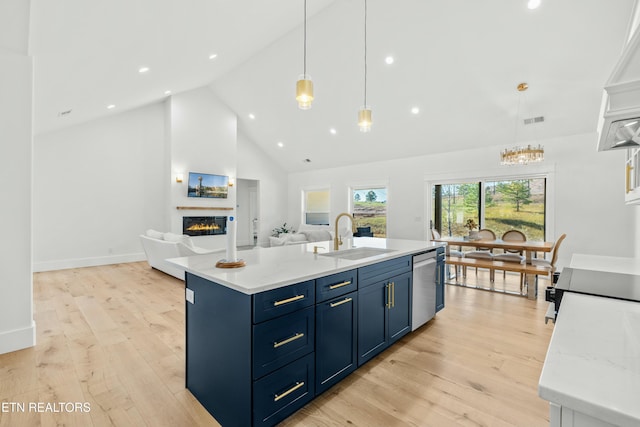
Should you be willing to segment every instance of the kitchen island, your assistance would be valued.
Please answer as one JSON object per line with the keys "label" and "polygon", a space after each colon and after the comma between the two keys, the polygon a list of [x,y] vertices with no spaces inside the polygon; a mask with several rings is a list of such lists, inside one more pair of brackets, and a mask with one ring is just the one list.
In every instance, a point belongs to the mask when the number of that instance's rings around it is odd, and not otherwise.
{"label": "kitchen island", "polygon": [[437,287],[436,304],[443,308],[444,245],[437,243],[394,239],[357,238],[346,241],[339,251],[332,250],[332,241],[270,248],[258,248],[240,253],[247,266],[236,269],[215,268],[220,254],[171,259],[172,263],[186,270],[186,387],[223,426],[274,425],[293,413],[411,331],[412,293],[412,255],[432,251],[439,261],[434,280]]}

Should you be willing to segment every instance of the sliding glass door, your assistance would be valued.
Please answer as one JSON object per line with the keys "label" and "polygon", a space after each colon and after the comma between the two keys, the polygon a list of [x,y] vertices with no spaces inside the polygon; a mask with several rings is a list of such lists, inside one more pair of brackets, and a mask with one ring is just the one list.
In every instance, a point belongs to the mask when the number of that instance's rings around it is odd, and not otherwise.
{"label": "sliding glass door", "polygon": [[499,239],[506,231],[515,229],[523,232],[528,240],[541,241],[545,240],[546,194],[546,179],[542,177],[524,177],[516,179],[492,180],[481,180],[476,182],[436,184],[432,188],[432,226],[444,236],[466,236],[469,230],[464,225],[471,218],[482,228],[491,229]]}
{"label": "sliding glass door", "polygon": [[474,183],[463,183],[441,184],[434,186],[432,192],[432,205],[434,208],[432,215],[434,228],[439,231],[442,235],[449,236],[463,236],[468,234],[468,230],[464,226],[468,219],[473,219],[477,225],[480,223],[480,183],[476,182]]}

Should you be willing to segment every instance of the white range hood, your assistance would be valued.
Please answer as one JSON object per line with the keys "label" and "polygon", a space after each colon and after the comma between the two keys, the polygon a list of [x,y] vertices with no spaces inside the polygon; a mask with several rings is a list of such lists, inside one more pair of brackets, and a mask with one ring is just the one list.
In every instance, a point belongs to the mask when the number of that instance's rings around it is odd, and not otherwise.
{"label": "white range hood", "polygon": [[598,151],[627,148],[640,148],[640,31],[636,29],[635,33],[623,50],[621,57],[616,66],[604,89],[608,96],[603,117],[604,121],[600,129],[600,136],[598,146]]}

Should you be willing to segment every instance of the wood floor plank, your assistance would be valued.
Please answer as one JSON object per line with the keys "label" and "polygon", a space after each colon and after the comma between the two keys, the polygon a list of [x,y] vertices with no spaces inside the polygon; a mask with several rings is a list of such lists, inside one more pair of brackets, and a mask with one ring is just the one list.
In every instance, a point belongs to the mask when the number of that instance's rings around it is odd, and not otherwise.
{"label": "wood floor plank", "polygon": [[[185,387],[185,320],[184,283],[141,262],[34,274],[34,316],[37,323],[37,346],[0,356],[0,402],[53,402],[57,400],[76,400],[90,405],[90,413],[0,413],[0,427],[65,425],[100,426],[220,426]],[[537,397],[537,384],[553,326],[544,324],[545,301],[457,286],[446,286],[446,308],[431,322],[409,335],[284,421],[281,426],[403,426],[548,426],[548,404]],[[519,276],[507,275],[506,283],[498,273],[495,286],[512,290],[518,286]],[[470,285],[488,279],[488,272],[480,270],[477,276],[470,271],[466,280]]]}

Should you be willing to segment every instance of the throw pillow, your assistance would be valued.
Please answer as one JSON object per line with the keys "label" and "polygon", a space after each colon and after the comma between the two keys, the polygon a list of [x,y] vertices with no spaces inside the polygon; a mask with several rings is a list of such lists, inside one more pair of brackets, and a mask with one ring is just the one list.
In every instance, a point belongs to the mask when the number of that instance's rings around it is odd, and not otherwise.
{"label": "throw pillow", "polygon": [[164,233],[151,229],[150,229],[146,231],[146,235],[149,237],[162,240],[164,239]]}
{"label": "throw pillow", "polygon": [[181,235],[169,232],[165,233],[164,234],[164,240],[171,242],[179,242],[183,243],[187,245],[191,245],[187,242],[189,241],[189,236],[185,235]]}
{"label": "throw pillow", "polygon": [[313,230],[311,231],[304,231],[302,234],[306,235],[307,240],[311,242],[325,241],[329,241],[333,239],[330,232],[325,230]]}
{"label": "throw pillow", "polygon": [[285,239],[280,239],[282,238],[270,236],[269,239],[271,248],[272,247],[279,246],[283,246],[285,243]]}

